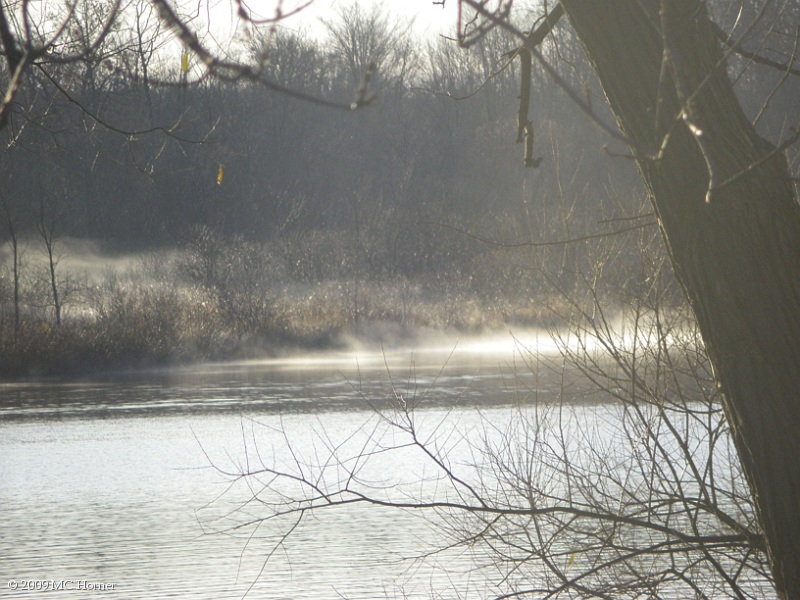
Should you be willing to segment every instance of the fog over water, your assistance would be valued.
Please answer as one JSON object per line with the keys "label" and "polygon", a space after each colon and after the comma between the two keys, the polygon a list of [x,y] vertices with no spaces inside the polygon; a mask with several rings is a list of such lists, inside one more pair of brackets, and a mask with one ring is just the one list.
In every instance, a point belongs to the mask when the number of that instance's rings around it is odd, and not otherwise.
{"label": "fog over water", "polygon": [[[9,526],[0,531],[4,575],[15,580],[82,580],[117,584],[114,592],[126,597],[238,598],[253,584],[253,598],[334,598],[338,592],[350,598],[403,597],[428,598],[433,590],[487,590],[468,555],[444,555],[428,564],[403,559],[417,555],[440,537],[428,522],[411,513],[387,514],[379,509],[337,512],[310,520],[264,567],[265,553],[279,531],[265,524],[250,538],[251,531],[228,531],[237,499],[246,500],[246,489],[217,501],[231,483],[210,468],[210,461],[222,466],[240,465],[259,456],[287,457],[287,439],[297,446],[292,451],[309,452],[321,427],[334,439],[346,439],[375,417],[371,408],[396,392],[418,399],[420,414],[434,421],[453,414],[458,425],[472,429],[471,420],[487,417],[499,424],[510,416],[509,408],[535,383],[509,335],[432,346],[424,351],[342,352],[225,364],[213,363],[177,369],[162,369],[83,381],[10,384],[0,387],[0,515]],[[415,458],[400,458],[388,470],[414,478]],[[107,597],[75,589],[59,592],[65,597]],[[556,394],[555,383],[540,380],[537,391]],[[31,597],[21,590],[3,590],[4,597]]]}
{"label": "fog over water", "polygon": [[[0,519],[15,526],[0,529],[4,574],[16,581],[82,581],[115,585],[115,592],[127,598],[175,597],[204,599],[251,598],[488,598],[530,583],[537,571],[508,572],[484,550],[467,546],[445,550],[461,522],[435,512],[357,505],[314,511],[295,528],[292,514],[263,521],[272,505],[295,493],[290,482],[239,478],[236,473],[263,468],[314,474],[321,464],[333,469],[319,473],[319,485],[336,484],[337,461],[361,456],[358,483],[377,496],[406,501],[454,498],[454,488],[437,475],[435,465],[388,422],[412,405],[418,436],[466,479],[493,493],[508,494],[484,450],[516,447],[525,452],[525,427],[553,414],[555,427],[541,429],[542,442],[568,443],[573,468],[597,450],[629,452],[631,442],[619,434],[625,406],[603,395],[557,352],[558,345],[544,331],[528,331],[480,336],[433,336],[419,349],[377,347],[363,341],[359,347],[237,362],[216,362],[113,373],[81,380],[25,382],[0,385]],[[68,598],[102,598],[108,593],[66,588],[58,593]],[[22,589],[3,589],[4,597],[31,597]],[[722,453],[715,465],[725,472],[731,457]],[[682,598],[667,587],[658,597]],[[766,590],[759,579],[752,589]]]}
{"label": "fog over water", "polygon": [[555,354],[555,343],[543,332],[527,331],[514,338],[510,333],[459,338],[441,333],[429,334],[429,345],[417,350],[382,347],[379,341],[352,338],[348,350],[323,351],[233,362],[209,362],[190,365],[100,374],[76,381],[52,381],[0,384],[3,397],[0,415],[6,419],[73,416],[145,411],[178,411],[186,409],[205,411],[229,408],[234,411],[250,408],[290,411],[323,410],[331,406],[363,409],[363,399],[378,399],[390,392],[392,385],[411,386],[421,393],[430,385],[435,389],[447,389],[460,380],[461,385],[448,394],[481,395],[482,401],[492,400],[487,394],[504,378],[526,378],[530,349],[539,348],[542,359]]}

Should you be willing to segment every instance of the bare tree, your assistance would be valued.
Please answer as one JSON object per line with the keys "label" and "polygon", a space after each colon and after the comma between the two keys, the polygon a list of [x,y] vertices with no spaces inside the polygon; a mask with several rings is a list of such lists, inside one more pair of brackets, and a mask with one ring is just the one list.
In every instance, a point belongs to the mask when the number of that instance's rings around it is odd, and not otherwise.
{"label": "bare tree", "polygon": [[[433,383],[420,388],[390,371],[386,397],[362,397],[375,416],[360,429],[335,433],[321,428],[316,439],[299,441],[284,431],[289,461],[261,446],[256,428],[247,463],[214,464],[232,483],[230,500],[238,499],[236,485],[251,492],[230,529],[247,535],[269,526],[275,545],[264,550],[269,558],[314,514],[334,510],[389,508],[420,513],[439,531],[439,540],[416,557],[446,570],[448,551],[468,552],[480,576],[492,582],[497,597],[598,597],[602,598],[679,597],[763,597],[773,589],[763,538],[700,335],[686,307],[674,307],[669,287],[674,284],[657,243],[654,250],[643,234],[642,256],[647,263],[649,288],[642,296],[630,296],[622,315],[604,313],[600,282],[607,263],[599,262],[584,276],[583,297],[577,297],[574,288],[564,289],[560,310],[569,327],[553,333],[561,351],[558,359],[522,347],[510,377],[516,378],[506,418],[482,416],[480,407],[453,407],[443,412]],[[530,383],[539,379],[560,379],[559,400]],[[459,424],[467,412],[477,416],[466,429]],[[414,464],[414,472],[398,471],[397,464]],[[630,238],[609,252],[630,246]]]}
{"label": "bare tree", "polygon": [[[756,129],[782,85],[798,74],[797,6],[790,2],[763,2],[748,24],[737,21],[726,31],[709,18],[707,3],[700,0],[615,0],[605,3],[561,0],[544,19],[523,30],[509,20],[511,2],[460,1],[459,41],[467,47],[499,26],[519,39],[519,57],[529,56],[563,92],[618,143],[628,146],[644,180],[675,271],[694,314],[721,391],[721,402],[744,473],[750,485],[758,526],[743,518],[725,530],[719,548],[743,548],[747,557],[766,555],[780,598],[800,597],[800,463],[785,458],[800,455],[800,412],[796,403],[800,395],[800,215],[795,186],[785,155],[800,133],[786,133],[770,142]],[[6,125],[19,90],[33,69],[72,100],[71,88],[60,81],[58,67],[95,63],[98,51],[113,33],[122,5],[113,3],[72,29],[73,11],[43,22],[27,3],[0,3],[0,38],[6,70],[5,95],[0,108],[0,125]],[[187,48],[199,66],[195,81],[211,77],[235,81],[247,78],[296,98],[309,98],[262,77],[263,64],[241,63],[210,49],[188,19],[169,3],[153,0],[162,23]],[[539,49],[562,16],[568,19],[585,52],[620,128],[610,125],[592,108],[593,96],[575,87]],[[756,115],[747,115],[736,95],[733,81],[746,73],[728,69],[728,59],[738,53],[750,63],[779,71],[774,89],[766,89]],[[369,52],[352,52],[348,60],[351,87],[356,87],[355,107],[369,101],[370,64],[378,58],[377,46]],[[667,545],[649,548],[673,549],[681,542],[706,557],[718,534],[690,533],[672,527]],[[756,29],[789,41],[773,53],[761,52],[749,43]],[[415,439],[405,398],[397,398],[397,417],[389,420]],[[239,4],[242,21],[269,26],[285,15],[256,18]],[[445,474],[466,498],[475,487],[445,470]],[[340,502],[334,492],[311,488],[321,503]],[[685,508],[676,519],[700,530],[692,510]],[[683,581],[695,583],[686,566],[675,566]],[[666,472],[680,492],[693,487]],[[751,564],[749,558],[734,561],[734,574]],[[599,548],[619,552],[625,546],[613,541]],[[522,113],[522,135],[534,138]],[[655,450],[675,461],[685,454]],[[536,514],[576,514],[559,508]],[[704,474],[712,463],[688,467]],[[723,563],[712,553],[703,564]],[[341,40],[352,51],[351,36]],[[693,476],[701,492],[706,483]],[[78,44],[68,36],[78,30]],[[630,564],[610,557],[612,564]]]}
{"label": "bare tree", "polygon": [[55,249],[58,238],[58,224],[61,218],[55,211],[46,209],[44,201],[39,207],[36,223],[36,227],[44,249],[47,262],[48,283],[56,324],[59,328],[62,324],[62,315],[64,299],[58,274],[58,265],[61,259],[61,254]]}
{"label": "bare tree", "polygon": [[21,250],[17,230],[16,216],[13,212],[6,197],[2,196],[0,200],[2,203],[8,238],[8,244],[11,251],[11,271],[13,282],[13,310],[14,314],[13,343],[16,347],[19,337],[21,312],[20,305]]}
{"label": "bare tree", "polygon": [[[4,93],[0,105],[0,129],[8,125],[19,91],[38,79],[46,82],[94,121],[129,136],[156,131],[174,133],[179,122],[158,126],[151,124],[137,128],[119,126],[105,120],[76,93],[99,80],[112,81],[131,76],[147,85],[175,85],[175,79],[151,70],[150,65],[158,51],[172,41],[180,42],[184,50],[180,71],[185,84],[195,84],[208,79],[227,81],[249,80],[290,97],[348,110],[351,103],[337,103],[328,99],[288,88],[265,76],[266,56],[250,56],[248,61],[232,58],[227,43],[221,45],[208,33],[209,21],[203,16],[212,8],[203,3],[197,6],[174,5],[164,0],[148,0],[126,4],[118,0],[108,3],[97,3],[81,0],[70,4],[60,11],[43,11],[32,2],[0,2],[0,44],[5,71]],[[235,46],[239,39],[235,31],[249,32],[256,27],[272,27],[306,7],[306,3],[289,12],[283,11],[281,2],[277,2],[262,16],[240,5],[232,24],[234,39],[229,43]],[[358,105],[368,103],[366,94]],[[190,59],[193,64],[191,76],[188,67]],[[25,110],[16,112],[25,119]]]}
{"label": "bare tree", "polygon": [[[644,181],[677,278],[687,298],[692,319],[645,300],[630,302],[621,326],[605,315],[597,286],[602,270],[589,277],[589,306],[570,300],[583,320],[564,341],[562,354],[600,390],[617,401],[620,413],[612,418],[612,444],[604,437],[579,437],[562,410],[520,413],[519,427],[502,436],[502,444],[474,451],[482,458],[465,471],[454,465],[436,433],[419,433],[416,409],[423,399],[392,388],[388,409],[377,408],[379,421],[402,438],[388,449],[379,434],[350,456],[331,440],[328,454],[316,463],[298,455],[295,469],[277,467],[267,459],[254,468],[226,471],[264,493],[267,514],[253,521],[291,516],[298,520],[319,509],[364,504],[444,513],[451,524],[460,514],[472,527],[455,528],[454,544],[484,545],[496,559],[511,596],[637,597],[649,595],[760,597],[773,591],[786,600],[800,597],[800,464],[788,459],[798,454],[800,375],[796,358],[800,353],[800,208],[785,155],[800,133],[771,142],[761,136],[736,97],[726,59],[737,51],[784,73],[777,87],[797,72],[797,34],[789,27],[789,45],[779,61],[748,49],[741,41],[757,26],[774,33],[791,9],[762,21],[762,10],[748,27],[724,32],[710,20],[706,3],[699,0],[617,0],[608,4],[564,0],[526,32],[509,22],[510,2],[461,1],[460,42],[468,47],[497,26],[512,32],[558,87],[617,142],[629,146]],[[562,14],[570,20],[620,127],[611,126],[592,108],[592,97],[574,87],[538,49]],[[415,448],[435,470],[445,490],[443,499],[420,496],[392,498],[392,478],[375,483],[361,477],[365,464],[397,447]],[[286,482],[296,493],[274,498]],[[763,109],[775,94],[766,89]]]}
{"label": "bare tree", "polygon": [[[796,358],[800,353],[800,210],[784,151],[800,137],[798,131],[772,143],[761,136],[740,105],[726,67],[726,57],[743,46],[739,41],[758,27],[779,34],[783,18],[795,12],[780,10],[769,17],[769,3],[763,3],[751,24],[724,33],[710,20],[706,3],[700,0],[660,1],[621,0],[602,4],[564,0],[553,9],[567,15],[593,67],[621,131],[602,122],[579,92],[570,88],[537,49],[532,30],[528,35],[509,24],[505,2],[498,9],[483,2],[463,0],[462,5],[476,11],[480,18],[462,32],[462,42],[468,44],[496,25],[513,31],[558,85],[614,138],[630,147],[659,220],[675,271],[695,315],[722,392],[722,401],[745,473],[751,487],[779,597],[800,598],[800,518],[794,509],[800,502],[800,464],[785,459],[800,452],[797,431],[800,427],[800,374]],[[778,69],[786,75],[778,84],[797,74],[797,31],[790,27],[790,42],[780,60],[762,59],[760,52],[750,52],[753,61]],[[773,92],[765,90],[765,107]]]}
{"label": "bare tree", "polygon": [[411,23],[392,19],[383,4],[376,3],[368,10],[364,8],[356,1],[339,9],[337,20],[325,24],[329,34],[331,48],[339,68],[347,79],[350,89],[357,89],[368,82],[365,77],[373,71],[370,77],[374,78],[373,85],[377,90],[389,85],[402,89],[406,83],[412,80],[418,67],[417,54],[411,35]]}

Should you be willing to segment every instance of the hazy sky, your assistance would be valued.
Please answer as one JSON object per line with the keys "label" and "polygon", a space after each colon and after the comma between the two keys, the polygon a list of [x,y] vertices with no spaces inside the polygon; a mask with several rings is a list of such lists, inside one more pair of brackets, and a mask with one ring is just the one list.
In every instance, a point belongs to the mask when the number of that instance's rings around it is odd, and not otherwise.
{"label": "hazy sky", "polygon": [[[447,0],[444,8],[440,5],[434,5],[432,0],[359,0],[359,4],[369,8],[376,3],[381,3],[389,13],[405,19],[415,18],[414,28],[421,34],[432,35],[444,33],[452,36],[455,31],[458,0]],[[334,19],[338,7],[351,4],[352,0],[314,0],[314,2],[300,14],[285,21],[285,27],[306,27],[312,29],[320,28],[321,19]],[[252,0],[248,5],[253,9],[274,12],[275,0]],[[285,13],[295,6],[303,4],[303,0],[290,0],[283,3]]]}

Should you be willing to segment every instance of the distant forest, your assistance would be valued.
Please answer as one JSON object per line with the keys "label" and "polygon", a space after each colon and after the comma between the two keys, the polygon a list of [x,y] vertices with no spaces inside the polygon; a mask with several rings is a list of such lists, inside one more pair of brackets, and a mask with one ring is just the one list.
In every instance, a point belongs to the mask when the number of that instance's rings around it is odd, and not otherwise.
{"label": "distant forest", "polygon": [[[378,67],[368,86],[375,99],[361,110],[347,111],[297,99],[251,81],[182,83],[179,48],[173,61],[150,57],[154,64],[148,67],[135,44],[108,58],[98,52],[97,64],[68,64],[70,88],[57,90],[43,77],[17,101],[26,113],[16,118],[16,129],[5,134],[2,165],[3,195],[21,229],[33,231],[39,209],[58,216],[61,235],[100,240],[110,249],[126,251],[175,246],[201,225],[224,235],[263,241],[300,232],[323,231],[371,237],[381,245],[390,241],[408,266],[408,256],[425,254],[426,246],[447,233],[420,224],[438,222],[464,227],[479,224],[481,234],[506,234],[524,212],[576,201],[597,206],[620,194],[608,186],[618,186],[629,197],[635,176],[626,160],[603,157],[604,136],[585,121],[560,90],[537,70],[530,116],[536,125],[536,152],[544,158],[539,170],[524,169],[521,146],[515,145],[519,80],[517,62],[509,54],[517,45],[498,30],[467,51],[447,39],[423,43],[411,37],[411,29],[386,15],[355,8],[344,12],[322,40],[279,29],[237,51],[244,55],[265,53],[269,60],[264,79],[321,100],[350,105],[371,61]],[[552,47],[553,59],[573,63],[571,84],[592,96],[592,83],[575,44],[566,39],[560,48]]]}
{"label": "distant forest", "polygon": [[[537,168],[526,167],[517,137],[520,84],[515,41],[497,28],[467,50],[444,38],[423,42],[379,8],[369,11],[354,5],[343,9],[321,38],[280,28],[255,33],[231,52],[242,58],[267,56],[264,84],[251,80],[191,79],[192,64],[182,64],[180,48],[157,47],[132,31],[114,33],[89,61],[67,64],[58,84],[34,69],[30,85],[19,92],[10,126],[3,129],[0,163],[4,271],[0,283],[2,329],[7,373],[24,373],[33,358],[47,353],[38,345],[19,351],[24,331],[33,340],[33,322],[69,326],[68,321],[102,320],[110,314],[109,286],[122,295],[123,283],[81,281],[79,274],[58,272],[59,261],[51,259],[49,272],[27,267],[25,248],[50,248],[52,259],[62,258],[66,239],[95,241],[104,255],[152,254],[150,280],[170,281],[215,316],[225,332],[177,351],[178,358],[216,356],[211,347],[234,346],[270,314],[263,338],[318,344],[320,336],[303,337],[324,317],[288,316],[287,306],[319,298],[315,311],[322,311],[333,290],[341,290],[344,315],[322,329],[333,330],[366,318],[423,326],[489,327],[547,322],[531,305],[554,278],[566,285],[599,257],[579,240],[621,230],[650,241],[656,235],[655,222],[627,150],[598,129],[540,67],[534,66],[529,116],[535,130],[534,155],[543,159]],[[572,89],[580,91],[597,118],[614,124],[569,27],[560,25],[543,51]],[[631,254],[608,268],[608,278],[623,286],[647,276]],[[439,317],[409,319],[411,304],[450,302]],[[784,89],[769,100],[788,114],[797,99]],[[764,132],[777,140],[784,122],[759,121]],[[742,78],[737,82],[743,98],[764,84]],[[357,111],[331,107],[329,103],[347,106],[361,94],[370,95]],[[537,245],[553,243],[542,248],[548,267],[530,257]],[[59,335],[46,328],[56,352],[65,353]],[[174,344],[160,340],[164,355],[176,354]],[[75,350],[78,354],[112,352],[109,340],[106,349]],[[124,327],[147,329],[152,317]],[[391,302],[378,299],[383,290],[394,290]],[[472,310],[492,317],[469,317]]]}

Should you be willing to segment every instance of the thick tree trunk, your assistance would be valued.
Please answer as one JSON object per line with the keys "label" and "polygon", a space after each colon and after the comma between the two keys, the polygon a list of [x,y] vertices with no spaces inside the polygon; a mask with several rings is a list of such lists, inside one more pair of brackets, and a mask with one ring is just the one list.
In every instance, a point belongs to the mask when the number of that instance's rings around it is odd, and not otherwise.
{"label": "thick tree trunk", "polygon": [[[758,136],[733,93],[719,46],[713,34],[704,5],[698,0],[561,0],[587,52],[621,128],[630,139],[659,220],[676,273],[691,303],[713,364],[742,465],[751,485],[768,555],[780,598],[800,600],[800,211],[783,153]],[[661,155],[657,156],[665,135],[670,135]]]}

